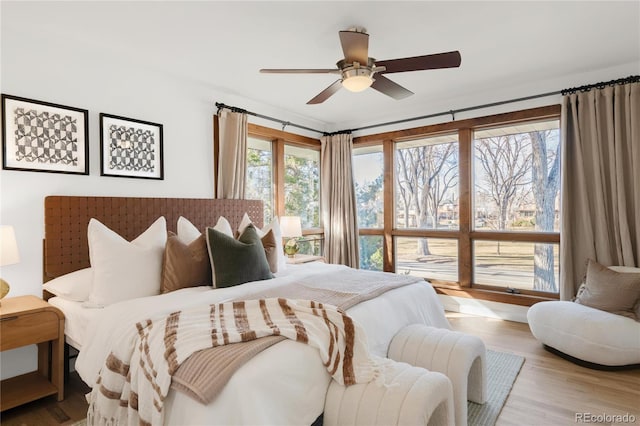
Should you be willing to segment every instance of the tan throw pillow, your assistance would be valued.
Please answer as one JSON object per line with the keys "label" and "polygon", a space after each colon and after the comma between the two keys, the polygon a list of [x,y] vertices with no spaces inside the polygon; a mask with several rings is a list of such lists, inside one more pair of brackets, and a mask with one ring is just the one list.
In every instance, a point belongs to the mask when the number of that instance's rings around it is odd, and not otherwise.
{"label": "tan throw pillow", "polygon": [[269,230],[261,239],[261,240],[269,266],[271,272],[274,273],[278,271],[278,259],[277,244],[275,235],[273,230]]}
{"label": "tan throw pillow", "polygon": [[[277,256],[277,261],[276,268],[271,267],[271,272],[275,273],[284,271],[287,266],[287,262],[283,248],[281,229],[279,223],[278,217],[274,217],[271,223],[262,229],[256,228],[259,237],[263,238],[268,231],[273,231],[276,243],[276,248],[275,252]],[[238,235],[242,233],[246,228],[252,222],[247,213],[244,214],[238,229]],[[216,228],[219,232],[221,230]]]}
{"label": "tan throw pillow", "polygon": [[177,235],[170,235],[166,244],[163,263],[163,270],[161,284],[161,293],[166,293],[183,288],[199,286],[205,286],[212,285],[211,271],[205,235],[201,235],[188,245],[183,243]]}
{"label": "tan throw pillow", "polygon": [[640,273],[621,273],[610,269],[590,259],[587,268],[586,280],[576,297],[575,302],[597,309],[635,318],[634,308],[640,299]]}

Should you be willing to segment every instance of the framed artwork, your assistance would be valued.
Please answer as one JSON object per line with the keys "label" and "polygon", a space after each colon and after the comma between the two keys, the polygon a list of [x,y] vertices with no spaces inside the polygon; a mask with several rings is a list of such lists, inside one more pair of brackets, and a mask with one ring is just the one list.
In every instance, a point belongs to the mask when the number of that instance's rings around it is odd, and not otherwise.
{"label": "framed artwork", "polygon": [[101,113],[100,120],[101,168],[101,176],[153,179],[163,180],[164,176],[163,171],[163,125],[150,122]]}
{"label": "framed artwork", "polygon": [[3,170],[16,170],[89,175],[88,110],[2,94],[2,136]]}

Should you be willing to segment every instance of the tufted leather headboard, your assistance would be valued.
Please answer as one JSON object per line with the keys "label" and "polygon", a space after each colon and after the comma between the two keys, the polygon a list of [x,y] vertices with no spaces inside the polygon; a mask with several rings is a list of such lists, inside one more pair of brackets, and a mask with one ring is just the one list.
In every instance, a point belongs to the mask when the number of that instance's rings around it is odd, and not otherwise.
{"label": "tufted leather headboard", "polygon": [[225,216],[229,221],[233,229],[237,229],[245,211],[258,227],[263,227],[263,202],[258,200],[198,199],[164,198],[96,197],[62,196],[47,196],[44,203],[45,231],[43,259],[43,277],[44,281],[90,266],[88,249],[87,228],[90,219],[95,218],[129,241],[133,240],[161,215],[166,218],[168,230],[176,232],[177,221],[180,216],[184,216],[200,230],[216,224],[219,216]]}

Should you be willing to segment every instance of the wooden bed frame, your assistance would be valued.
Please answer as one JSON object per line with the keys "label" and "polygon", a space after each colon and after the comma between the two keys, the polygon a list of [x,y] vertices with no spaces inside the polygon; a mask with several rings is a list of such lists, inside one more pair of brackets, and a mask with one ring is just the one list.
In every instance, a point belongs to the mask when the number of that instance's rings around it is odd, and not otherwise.
{"label": "wooden bed frame", "polygon": [[96,219],[129,241],[133,240],[160,216],[166,217],[168,231],[176,232],[177,221],[180,216],[184,216],[199,229],[203,231],[207,226],[214,226],[220,216],[227,217],[233,229],[237,228],[244,214],[248,214],[254,224],[259,227],[263,227],[263,202],[258,200],[160,198],[106,197],[47,196],[44,202],[45,236],[43,244],[43,282],[80,269],[90,267],[87,236],[87,227],[91,217]]}

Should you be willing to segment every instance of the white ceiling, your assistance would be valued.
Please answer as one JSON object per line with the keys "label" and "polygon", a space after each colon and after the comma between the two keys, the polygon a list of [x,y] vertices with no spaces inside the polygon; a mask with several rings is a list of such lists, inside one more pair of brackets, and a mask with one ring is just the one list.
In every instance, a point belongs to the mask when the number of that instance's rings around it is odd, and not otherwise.
{"label": "white ceiling", "polygon": [[[52,17],[47,31],[79,37],[94,49],[104,49],[105,55],[116,52],[123,65],[135,61],[201,84],[212,92],[271,106],[291,115],[289,120],[308,119],[322,129],[414,116],[435,111],[430,106],[447,105],[475,94],[483,94],[487,102],[494,101],[487,93],[500,93],[504,88],[530,87],[531,81],[554,81],[563,76],[583,74],[595,70],[630,64],[640,69],[640,5],[639,1],[467,2],[395,2],[389,1],[329,2],[311,1],[289,2],[88,2],[50,3],[40,11]],[[337,31],[356,26],[365,26],[370,35],[369,56],[382,60],[457,50],[462,54],[461,68],[393,74],[387,76],[416,94],[397,102],[371,89],[361,93],[351,93],[343,89],[321,105],[306,105],[307,101],[334,81],[336,75],[268,75],[257,72],[261,68],[332,68],[342,55]],[[26,11],[13,17],[30,21]]]}

